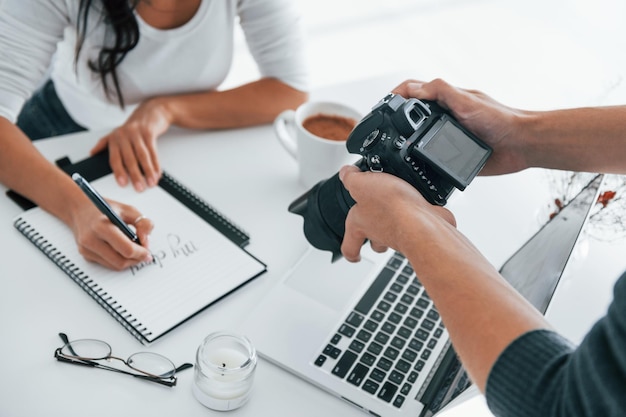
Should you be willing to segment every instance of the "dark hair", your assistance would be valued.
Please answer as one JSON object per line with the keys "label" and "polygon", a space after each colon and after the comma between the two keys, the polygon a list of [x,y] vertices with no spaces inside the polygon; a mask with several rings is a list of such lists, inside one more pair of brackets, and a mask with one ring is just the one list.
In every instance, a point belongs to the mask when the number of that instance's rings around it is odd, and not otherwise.
{"label": "dark hair", "polygon": [[[137,44],[139,40],[139,28],[137,20],[134,14],[134,10],[139,0],[95,0],[103,6],[101,11],[106,27],[106,37],[112,31],[114,40],[112,45],[104,44],[98,55],[97,61],[90,60],[88,64],[90,69],[100,75],[107,98],[112,96],[111,86],[108,77],[112,81],[115,94],[121,107],[124,108],[124,101],[117,75],[116,68],[124,58]],[[78,56],[82,48],[87,31],[88,17],[90,11],[93,7],[93,0],[80,0],[77,24],[77,35],[75,65],[78,61]]]}

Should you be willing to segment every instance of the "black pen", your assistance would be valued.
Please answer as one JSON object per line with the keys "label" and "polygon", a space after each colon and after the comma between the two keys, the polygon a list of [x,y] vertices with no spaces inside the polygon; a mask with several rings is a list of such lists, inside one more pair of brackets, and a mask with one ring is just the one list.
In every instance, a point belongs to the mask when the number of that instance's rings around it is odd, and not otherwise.
{"label": "black pen", "polygon": [[79,173],[73,173],[72,178],[76,183],[102,213],[132,241],[135,243],[140,244],[138,236],[119,216],[110,206],[89,183],[88,181],[83,178]]}

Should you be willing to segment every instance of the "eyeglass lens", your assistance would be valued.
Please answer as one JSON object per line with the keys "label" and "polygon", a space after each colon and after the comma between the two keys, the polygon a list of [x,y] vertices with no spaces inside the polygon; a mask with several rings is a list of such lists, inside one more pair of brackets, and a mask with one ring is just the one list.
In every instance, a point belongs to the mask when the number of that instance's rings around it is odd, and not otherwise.
{"label": "eyeglass lens", "polygon": [[[159,354],[148,352],[139,352],[130,356],[124,363],[133,369],[142,373],[163,378],[169,378],[175,375],[176,369],[174,365],[170,360]],[[95,360],[110,359],[112,351],[110,345],[103,341],[92,339],[83,339],[72,341],[63,346],[61,353],[66,356],[84,360]]]}

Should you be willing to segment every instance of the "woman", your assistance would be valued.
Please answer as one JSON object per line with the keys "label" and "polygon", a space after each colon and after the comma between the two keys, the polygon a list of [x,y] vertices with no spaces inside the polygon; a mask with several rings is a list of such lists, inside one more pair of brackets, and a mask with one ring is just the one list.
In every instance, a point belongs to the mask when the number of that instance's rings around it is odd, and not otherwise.
{"label": "woman", "polygon": [[[217,129],[268,123],[282,110],[295,107],[306,99],[306,76],[298,18],[288,0],[3,0],[0,15],[0,182],[27,197],[66,223],[73,231],[81,252],[87,259],[117,270],[151,258],[147,248],[132,244],[95,209],[71,180],[40,155],[29,140],[87,129],[113,129],[92,148],[92,154],[107,149],[116,181],[123,186],[130,182],[138,191],[156,185],[161,174],[156,145],[157,138],[172,125],[197,129]],[[216,90],[228,73],[232,61],[234,25],[239,20],[250,50],[258,65],[261,76],[259,80],[225,91]],[[125,221],[131,224],[142,215],[133,207],[114,203]],[[152,223],[143,219],[135,225],[141,242],[146,242]],[[50,77],[27,103],[29,98],[49,68]]]}

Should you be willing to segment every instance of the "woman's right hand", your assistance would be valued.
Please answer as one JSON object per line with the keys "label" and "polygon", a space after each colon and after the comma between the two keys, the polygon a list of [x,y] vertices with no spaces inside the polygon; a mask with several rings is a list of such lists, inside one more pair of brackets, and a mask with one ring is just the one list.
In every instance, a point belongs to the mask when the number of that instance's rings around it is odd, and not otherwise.
{"label": "woman's right hand", "polygon": [[436,79],[430,82],[425,82],[414,80],[406,80],[392,91],[406,98],[415,98],[434,101],[451,112],[454,117],[465,127],[493,148],[494,152],[479,175],[496,175],[520,171],[528,167],[524,151],[523,130],[519,124],[529,112],[508,107],[496,101],[487,95],[477,90],[466,90],[455,87],[440,79]]}
{"label": "woman's right hand", "polygon": [[86,260],[97,263],[114,270],[122,270],[142,262],[152,262],[152,256],[148,248],[148,237],[154,226],[151,220],[143,216],[135,207],[110,200],[107,200],[111,206],[127,224],[132,225],[135,229],[141,245],[134,243],[87,199],[79,208],[71,226],[80,252]]}

